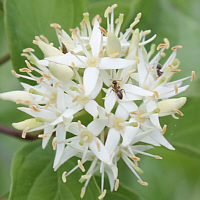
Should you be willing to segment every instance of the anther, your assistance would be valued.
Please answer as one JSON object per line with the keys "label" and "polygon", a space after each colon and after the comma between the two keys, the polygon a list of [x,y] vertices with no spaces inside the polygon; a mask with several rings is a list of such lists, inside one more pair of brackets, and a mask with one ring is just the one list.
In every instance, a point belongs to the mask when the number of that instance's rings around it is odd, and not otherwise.
{"label": "anther", "polygon": [[56,23],[54,23],[50,24],[51,27],[56,28],[61,28],[61,25],[60,25]]}
{"label": "anther", "polygon": [[26,138],[27,131],[29,130],[29,127],[28,127],[24,129],[22,133],[22,138]]}
{"label": "anther", "polygon": [[25,48],[27,49],[23,49],[24,54],[25,53],[32,52],[36,51],[32,48]]}
{"label": "anther", "polygon": [[11,73],[17,78],[21,77],[13,70],[11,70]]}
{"label": "anther", "polygon": [[108,6],[104,13],[104,17],[107,18],[109,13],[111,12],[111,8],[112,7]]}
{"label": "anther", "polygon": [[62,175],[62,180],[65,184],[67,180],[66,181],[66,176],[67,172],[65,170]]}
{"label": "anther", "polygon": [[192,71],[192,76],[191,80],[192,82],[195,78],[195,71]]}
{"label": "anther", "polygon": [[178,89],[177,84],[174,84],[174,88],[175,94],[178,94]]}
{"label": "anther", "polygon": [[151,72],[153,72],[153,68],[151,67],[150,67],[147,69]]}
{"label": "anther", "polygon": [[181,49],[183,47],[180,45],[179,45],[172,47],[171,50]]}
{"label": "anther", "polygon": [[55,83],[55,88],[59,88],[58,87],[60,83],[58,82]]}
{"label": "anther", "polygon": [[159,97],[159,95],[157,91],[153,91],[153,92],[158,99]]}
{"label": "anther", "polygon": [[130,158],[135,161],[140,161],[140,158],[135,156],[129,155]]}
{"label": "anther", "polygon": [[85,169],[83,165],[79,159],[78,161],[78,165],[82,172],[85,172]]}
{"label": "anther", "polygon": [[39,84],[44,80],[44,77],[40,77],[37,81],[38,85]]}
{"label": "anther", "polygon": [[41,35],[40,34],[40,38],[46,43],[49,44],[49,42],[47,38],[45,36]]}
{"label": "anther", "polygon": [[80,84],[78,84],[78,87],[83,91],[81,92],[85,93],[85,91],[84,87]]}
{"label": "anther", "polygon": [[86,180],[91,178],[92,176],[92,174],[87,174],[89,175],[85,174],[87,175],[82,175],[81,177],[82,179],[86,179]]}
{"label": "anther", "polygon": [[146,182],[144,182],[140,180],[138,180],[138,183],[142,184],[140,185],[148,186],[148,183]]}
{"label": "anther", "polygon": [[167,49],[167,44],[160,44],[157,46],[157,50],[161,50],[159,49],[166,47]]}
{"label": "anther", "polygon": [[163,136],[165,134],[167,127],[167,125],[164,125],[161,133]]}
{"label": "anther", "polygon": [[30,105],[29,108],[31,108],[33,111],[40,112],[41,110],[37,108],[33,105]]}
{"label": "anther", "polygon": [[164,38],[164,41],[167,46],[166,45],[166,49],[169,49],[170,45],[169,40],[166,38]]}
{"label": "anther", "polygon": [[134,60],[136,60],[138,64],[140,63],[140,59],[137,57],[139,56],[133,55]]}
{"label": "anther", "polygon": [[163,158],[157,155],[155,155],[155,158],[158,159],[163,159]]}
{"label": "anther", "polygon": [[97,147],[97,148],[100,153],[100,142],[99,144],[98,140],[95,140]]}
{"label": "anther", "polygon": [[40,134],[39,133],[38,138],[47,138],[51,136],[50,134]]}
{"label": "anther", "polygon": [[45,104],[45,109],[49,107],[50,103],[50,101],[47,101],[46,106]]}
{"label": "anther", "polygon": [[78,129],[80,132],[81,128],[81,122],[82,121],[78,120]]}
{"label": "anther", "polygon": [[81,192],[80,197],[83,198],[85,194],[86,188],[84,186],[81,190]]}
{"label": "anther", "polygon": [[134,68],[133,70],[131,70],[124,75],[127,77],[129,76],[136,71]]}
{"label": "anther", "polygon": [[76,96],[72,99],[73,104],[75,102],[75,100],[76,102],[79,97],[79,95],[78,95]]}
{"label": "anther", "polygon": [[103,27],[99,26],[99,28],[104,35],[107,36],[107,32]]}
{"label": "anther", "polygon": [[176,109],[173,110],[173,111],[178,114],[182,116],[184,116],[184,115],[180,110]]}
{"label": "anther", "polygon": [[182,70],[178,69],[173,69],[169,71],[175,73],[177,72],[180,72]]}
{"label": "anther", "polygon": [[137,25],[140,21],[141,20],[137,20],[133,22],[130,26],[132,28]]}
{"label": "anther", "polygon": [[106,194],[106,193],[107,192],[105,188],[103,192],[98,198],[99,200],[104,198]]}
{"label": "anther", "polygon": [[21,72],[25,72],[30,73],[32,71],[30,69],[26,68],[22,68],[18,70]]}
{"label": "anther", "polygon": [[33,70],[33,68],[30,63],[26,60],[25,61],[25,62],[27,66],[30,70]]}
{"label": "anther", "polygon": [[57,150],[56,149],[57,144],[56,146],[57,137],[54,137],[54,139],[52,141],[53,150]]}
{"label": "anther", "polygon": [[117,191],[119,187],[119,179],[116,179],[115,184],[114,190]]}
{"label": "anther", "polygon": [[103,57],[103,51],[102,49],[99,53],[98,57],[101,57],[99,58]]}
{"label": "anther", "polygon": [[51,76],[47,75],[44,73],[41,74],[41,75],[48,79],[51,79]]}

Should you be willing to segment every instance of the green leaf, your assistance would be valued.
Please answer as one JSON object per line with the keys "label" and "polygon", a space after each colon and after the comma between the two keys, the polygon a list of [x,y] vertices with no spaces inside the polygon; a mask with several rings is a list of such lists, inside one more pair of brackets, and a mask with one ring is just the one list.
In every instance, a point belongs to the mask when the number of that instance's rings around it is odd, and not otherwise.
{"label": "green leaf", "polygon": [[[63,184],[61,176],[64,171],[68,171],[77,165],[77,163],[71,160],[62,166],[54,173],[52,166],[53,166],[54,153],[50,144],[44,151],[41,147],[41,141],[37,140],[26,146],[16,153],[13,159],[12,166],[11,174],[12,178],[12,185],[10,197],[10,200],[36,200],[40,199],[45,200],[58,200],[65,199],[69,200],[80,199],[80,193],[83,186],[82,184],[78,182],[79,179],[82,174],[80,170],[78,169],[67,178],[67,182]],[[87,188],[85,195],[83,199],[96,199],[96,197],[100,195],[100,191],[96,184],[94,179],[92,178]]]}
{"label": "green leaf", "polygon": [[46,36],[51,43],[52,41],[55,45],[58,45],[56,34],[54,29],[50,27],[50,23],[59,23],[65,31],[69,32],[69,28],[75,28],[79,24],[82,19],[82,14],[87,10],[87,6],[84,0],[79,1],[77,0],[59,0],[61,1],[53,0],[42,0],[44,1],[36,0],[28,0],[30,1],[22,0],[6,0],[5,5],[6,27],[7,34],[9,41],[9,47],[11,55],[13,66],[17,71],[25,65],[24,60],[26,60],[22,57],[20,55],[23,49],[29,47],[37,49],[36,55],[41,58],[43,57],[41,52],[32,42],[35,36],[42,35]]}

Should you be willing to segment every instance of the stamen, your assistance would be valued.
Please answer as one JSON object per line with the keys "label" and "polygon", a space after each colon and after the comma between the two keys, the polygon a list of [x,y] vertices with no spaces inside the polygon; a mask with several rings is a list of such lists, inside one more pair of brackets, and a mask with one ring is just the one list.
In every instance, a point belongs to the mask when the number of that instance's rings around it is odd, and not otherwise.
{"label": "stamen", "polygon": [[31,105],[30,105],[29,108],[30,108],[34,111],[38,112],[42,111],[39,109],[35,107],[37,106]]}
{"label": "stamen", "polygon": [[85,194],[86,188],[87,187],[83,187],[81,190],[81,192],[80,197],[83,198]]}
{"label": "stamen", "polygon": [[101,57],[99,58],[103,57],[103,51],[102,49],[99,53],[98,57]]}
{"label": "stamen", "polygon": [[26,68],[22,68],[18,70],[21,72],[25,72],[30,73],[32,71],[30,69]]}
{"label": "stamen", "polygon": [[104,35],[107,36],[107,32],[103,27],[99,26],[99,28]]}
{"label": "stamen", "polygon": [[85,91],[84,87],[80,84],[78,84],[78,87],[83,91],[81,92],[85,93]]}
{"label": "stamen", "polygon": [[82,121],[78,120],[78,129],[80,132],[81,128],[81,122]]}
{"label": "stamen", "polygon": [[164,41],[167,46],[166,45],[166,49],[169,49],[170,45],[170,43],[168,39],[166,38],[164,38]]}
{"label": "stamen", "polygon": [[97,21],[100,17],[100,15],[96,15],[93,19],[92,22],[92,26],[94,26],[95,19],[97,19]]}
{"label": "stamen", "polygon": [[100,153],[100,144],[98,140],[95,140],[97,147],[97,148]]}
{"label": "stamen", "polygon": [[29,130],[29,127],[27,127],[23,130],[22,134],[22,138],[26,138],[27,131]]}
{"label": "stamen", "polygon": [[44,73],[41,74],[41,75],[48,79],[51,79],[51,76],[47,75]]}
{"label": "stamen", "polygon": [[87,175],[82,175],[81,178],[86,179],[90,179],[92,176],[92,174],[85,174]]}
{"label": "stamen", "polygon": [[176,109],[173,110],[173,111],[178,114],[182,116],[184,116],[184,115],[180,110]]}
{"label": "stamen", "polygon": [[11,70],[11,72],[16,78],[20,78],[20,76],[13,70]]}
{"label": "stamen", "polygon": [[146,182],[141,181],[143,180],[138,180],[138,183],[142,184],[140,185],[148,186],[148,183]]}
{"label": "stamen", "polygon": [[177,84],[174,84],[174,88],[175,94],[178,94],[178,89]]}
{"label": "stamen", "polygon": [[163,159],[163,158],[157,155],[154,157],[157,159]]}
{"label": "stamen", "polygon": [[172,47],[171,50],[181,49],[183,47],[180,45],[179,45]]}
{"label": "stamen", "polygon": [[161,133],[163,136],[165,134],[167,127],[167,125],[164,125]]}
{"label": "stamen", "polygon": [[157,50],[161,50],[159,49],[166,47],[167,49],[167,44],[159,44],[157,48]]}
{"label": "stamen", "polygon": [[138,64],[140,63],[140,59],[137,57],[139,56],[133,55],[134,60],[136,60]]}
{"label": "stamen", "polygon": [[25,59],[25,62],[27,66],[30,70],[33,70],[33,68],[27,59],[26,61]]}
{"label": "stamen", "polygon": [[85,172],[85,169],[80,160],[78,160],[78,167],[82,170],[80,171]]}
{"label": "stamen", "polygon": [[191,80],[192,82],[195,78],[195,71],[192,71],[192,76]]}
{"label": "stamen", "polygon": [[140,21],[141,20],[137,20],[133,22],[130,26],[132,28],[137,25]]}
{"label": "stamen", "polygon": [[26,53],[30,52],[34,52],[35,50],[31,48],[30,48],[23,49],[23,52]]}
{"label": "stamen", "polygon": [[49,44],[49,42],[47,38],[45,36],[41,35],[40,34],[40,38],[46,43]]}
{"label": "stamen", "polygon": [[119,179],[116,179],[115,184],[114,190],[117,191],[119,187]]}
{"label": "stamen", "polygon": [[140,161],[140,158],[135,156],[129,155],[130,158],[135,161]]}
{"label": "stamen", "polygon": [[53,150],[56,150],[56,145],[57,147],[56,141],[57,143],[57,137],[54,137],[54,139],[52,141]]}
{"label": "stamen", "polygon": [[79,95],[78,95],[76,96],[72,99],[73,104],[75,102],[75,100],[76,102],[79,97]]}
{"label": "stamen", "polygon": [[65,170],[62,175],[62,180],[65,184],[67,180],[66,181],[66,176],[67,172]]}
{"label": "stamen", "polygon": [[151,30],[147,30],[143,32],[142,35],[143,36],[145,36],[151,33]]}
{"label": "stamen", "polygon": [[174,72],[174,73],[182,71],[179,69],[173,69],[171,70],[170,71],[170,72]]}
{"label": "stamen", "polygon": [[109,13],[111,12],[111,8],[112,7],[108,6],[104,13],[104,17],[107,18]]}
{"label": "stamen", "polygon": [[59,88],[58,87],[60,83],[58,82],[55,83],[55,88]]}
{"label": "stamen", "polygon": [[106,193],[107,192],[105,188],[103,192],[98,198],[99,200],[104,198],[106,194]]}
{"label": "stamen", "polygon": [[57,23],[53,23],[49,25],[54,28],[59,28],[60,30],[61,27],[62,26]]}
{"label": "stamen", "polygon": [[159,95],[157,91],[153,91],[153,92],[158,99],[159,97]]}
{"label": "stamen", "polygon": [[87,64],[82,61],[76,54],[74,51],[69,52],[74,55],[83,65],[87,66]]}
{"label": "stamen", "polygon": [[136,71],[136,69],[132,69],[134,70],[131,70],[124,75],[127,77],[129,76]]}
{"label": "stamen", "polygon": [[50,101],[47,101],[46,106],[45,104],[45,109],[49,107],[50,103]]}
{"label": "stamen", "polygon": [[153,72],[154,71],[152,67],[150,67],[147,69],[151,72]]}
{"label": "stamen", "polygon": [[40,134],[39,133],[38,138],[47,138],[51,136],[51,134],[44,134],[46,135],[42,134]]}
{"label": "stamen", "polygon": [[39,84],[44,80],[44,77],[40,77],[37,81],[38,85]]}

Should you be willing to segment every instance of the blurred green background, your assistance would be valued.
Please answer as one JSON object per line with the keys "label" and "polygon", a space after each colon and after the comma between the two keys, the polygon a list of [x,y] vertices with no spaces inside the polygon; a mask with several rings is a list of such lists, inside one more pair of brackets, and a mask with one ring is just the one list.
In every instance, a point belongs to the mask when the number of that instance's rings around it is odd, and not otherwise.
{"label": "blurred green background", "polygon": [[[200,81],[199,71],[200,63],[200,0],[194,0],[187,1],[177,0],[125,0],[121,1],[101,0],[62,0],[58,1],[54,0],[10,0],[4,1],[2,0],[0,4],[0,58],[10,52],[12,60],[0,65],[0,92],[21,89],[19,82],[10,72],[13,66],[17,72],[18,69],[24,66],[24,58],[20,57],[22,50],[27,47],[32,47],[36,49],[36,55],[42,58],[42,54],[38,48],[31,43],[35,35],[44,34],[52,43],[57,44],[55,31],[48,25],[51,23],[59,23],[67,32],[71,28],[78,26],[82,18],[82,13],[88,11],[91,19],[98,13],[102,16],[107,6],[117,3],[118,7],[115,11],[116,16],[120,13],[125,13],[125,19],[122,29],[125,30],[134,19],[138,12],[142,12],[141,22],[138,26],[141,30],[152,29],[151,36],[156,33],[157,37],[154,42],[157,46],[166,37],[170,40],[171,46],[180,45],[184,47],[178,51],[178,57],[181,62],[180,68],[182,71],[177,74],[173,79],[189,76],[193,70],[196,71],[196,77],[188,90],[179,96],[187,96],[187,104],[180,110],[185,114],[178,121],[169,116],[161,119],[162,125],[167,123],[168,127],[165,136],[176,149],[176,151],[172,151],[159,147],[150,151],[161,156],[164,160],[156,160],[152,158],[141,156],[140,166],[145,172],[142,176],[143,180],[149,183],[148,187],[142,186],[138,184],[136,179],[123,163],[120,163],[119,170],[120,183],[126,188],[132,190],[137,193],[146,200],[200,200],[200,134],[199,130],[200,126],[199,120],[200,112],[200,91],[199,87]],[[25,145],[30,142],[0,133],[0,196],[8,192],[11,184],[10,171],[11,163],[14,153]],[[11,127],[12,122],[17,122],[26,118],[25,114],[17,110],[17,106],[13,103],[0,100],[0,124],[6,126]],[[105,26],[105,18],[101,26]],[[122,200],[127,198],[121,196]],[[170,51],[165,52],[169,55]]]}

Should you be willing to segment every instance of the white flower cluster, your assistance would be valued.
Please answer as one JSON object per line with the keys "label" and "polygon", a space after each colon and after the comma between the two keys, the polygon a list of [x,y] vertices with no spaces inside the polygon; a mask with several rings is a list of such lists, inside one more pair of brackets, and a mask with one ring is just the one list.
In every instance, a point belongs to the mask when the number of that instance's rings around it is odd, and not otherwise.
{"label": "white flower cluster", "polygon": [[[16,129],[23,130],[22,138],[25,138],[27,133],[43,129],[43,134],[38,136],[43,139],[42,145],[44,149],[54,132],[55,134],[52,144],[56,152],[53,169],[56,170],[71,157],[77,157],[77,165],[70,172],[64,172],[62,178],[65,183],[66,177],[78,168],[85,172],[84,163],[90,160],[91,164],[85,175],[81,177],[80,182],[85,182],[81,192],[82,198],[92,175],[99,171],[101,175],[101,195],[97,198],[101,199],[105,196],[104,181],[105,172],[108,176],[111,190],[118,188],[119,184],[117,163],[121,157],[128,167],[136,176],[140,184],[149,185],[138,176],[144,172],[137,166],[140,159],[136,154],[143,154],[158,159],[162,157],[143,152],[154,147],[162,145],[169,149],[174,150],[173,146],[163,136],[166,130],[166,124],[162,128],[159,121],[159,117],[169,115],[178,118],[175,114],[184,115],[179,109],[186,103],[186,97],[176,98],[170,98],[188,89],[189,85],[182,86],[183,81],[189,79],[194,80],[195,72],[191,76],[175,81],[170,81],[174,74],[180,71],[179,66],[180,62],[176,57],[177,49],[181,48],[180,45],[172,47],[172,53],[166,60],[164,50],[170,47],[169,41],[165,38],[163,44],[158,45],[156,55],[151,58],[156,50],[155,44],[151,45],[150,52],[145,49],[145,45],[155,39],[156,35],[146,40],[147,35],[151,34],[151,30],[141,31],[137,29],[133,30],[134,26],[140,21],[141,13],[137,15],[134,21],[124,34],[119,31],[123,21],[123,13],[114,23],[114,9],[118,6],[115,4],[105,10],[104,16],[107,20],[107,30],[100,26],[101,18],[98,14],[94,19],[91,26],[88,13],[84,13],[80,28],[71,29],[72,38],[57,24],[50,24],[55,28],[60,47],[56,48],[43,36],[35,37],[34,44],[38,45],[44,54],[44,59],[40,60],[33,54],[34,50],[30,48],[24,49],[22,56],[28,57],[26,61],[27,68],[22,68],[19,72],[24,72],[28,75],[12,73],[16,76],[37,82],[34,86],[23,83],[24,91],[14,91],[0,94],[0,98],[13,101],[27,106],[17,108],[33,117],[13,125]],[[83,125],[80,119],[84,116],[88,123]]]}

